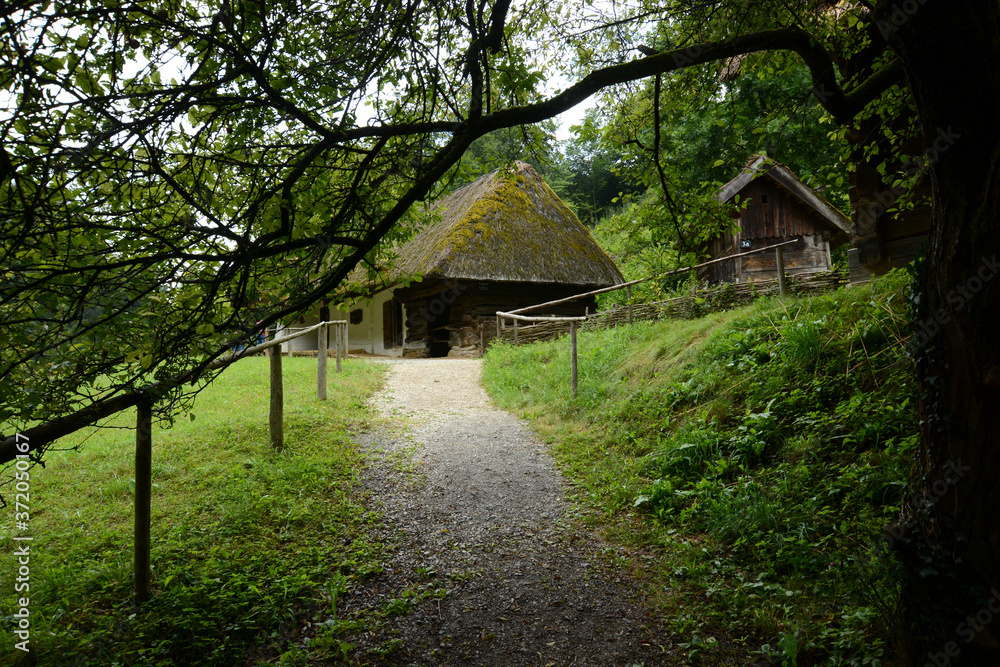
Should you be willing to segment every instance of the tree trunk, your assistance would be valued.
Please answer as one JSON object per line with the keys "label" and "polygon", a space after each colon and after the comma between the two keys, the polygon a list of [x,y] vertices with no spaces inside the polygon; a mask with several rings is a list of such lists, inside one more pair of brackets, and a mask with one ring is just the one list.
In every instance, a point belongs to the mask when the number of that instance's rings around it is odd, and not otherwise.
{"label": "tree trunk", "polygon": [[269,420],[269,433],[271,446],[278,451],[282,450],[284,442],[283,435],[283,387],[282,354],[280,346],[273,348],[274,353],[270,356],[270,397]]}
{"label": "tree trunk", "polygon": [[137,419],[135,463],[134,512],[134,588],[136,605],[140,606],[149,600],[151,576],[151,507],[152,403],[145,400],[137,405]]}
{"label": "tree trunk", "polygon": [[903,61],[928,145],[925,154],[930,163],[934,208],[929,251],[919,273],[915,309],[915,335],[923,450],[917,492],[898,523],[888,530],[890,542],[903,564],[901,646],[905,665],[1000,665],[1000,464],[1000,229],[1000,125],[997,118],[1000,98],[1000,3],[975,0],[915,0],[901,3],[880,2],[876,16]]}

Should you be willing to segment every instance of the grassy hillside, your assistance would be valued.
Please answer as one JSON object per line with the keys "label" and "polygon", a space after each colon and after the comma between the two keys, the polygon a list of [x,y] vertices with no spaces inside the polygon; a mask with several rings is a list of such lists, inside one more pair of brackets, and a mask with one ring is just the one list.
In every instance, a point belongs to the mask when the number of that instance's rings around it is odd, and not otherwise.
{"label": "grassy hillside", "polygon": [[[364,401],[382,384],[383,366],[348,360],[341,374],[330,373],[329,401],[322,403],[315,399],[316,359],[285,359],[286,449],[276,454],[267,443],[268,359],[258,356],[236,363],[197,398],[194,420],[180,419],[173,428],[153,430],[152,559],[154,597],[138,616],[131,603],[134,439],[134,412],[123,413],[103,426],[65,439],[59,444],[81,450],[51,453],[44,468],[31,469],[30,654],[13,649],[15,597],[9,574],[17,571],[9,520],[0,523],[0,571],[5,584],[0,595],[0,617],[8,643],[0,652],[0,664],[79,665],[238,665],[283,653],[296,627],[334,617],[337,595],[378,568],[381,545],[365,536],[374,519],[363,506],[354,482],[361,457],[349,435],[369,418]],[[324,644],[334,656],[340,649],[332,637]]]}
{"label": "grassy hillside", "polygon": [[747,658],[787,665],[874,665],[890,663],[892,629],[885,624],[897,600],[892,558],[883,546],[882,530],[899,512],[917,446],[914,371],[905,350],[908,327],[902,274],[823,297],[767,299],[753,306],[692,321],[670,321],[582,334],[580,341],[580,389],[578,399],[570,400],[567,340],[522,347],[496,346],[487,357],[483,381],[498,403],[529,418],[550,442],[590,519],[619,548],[611,555],[648,582],[648,593],[692,662],[746,664]]}

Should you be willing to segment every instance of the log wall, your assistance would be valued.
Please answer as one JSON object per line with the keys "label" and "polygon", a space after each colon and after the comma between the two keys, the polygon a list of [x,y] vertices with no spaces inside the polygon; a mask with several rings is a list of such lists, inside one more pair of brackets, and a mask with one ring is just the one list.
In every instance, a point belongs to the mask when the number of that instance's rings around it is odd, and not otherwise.
{"label": "log wall", "polygon": [[[403,303],[406,316],[406,333],[403,356],[413,358],[449,356],[481,356],[483,347],[487,348],[496,337],[496,311],[507,311],[574,295],[595,288],[586,286],[449,280],[428,280],[394,291],[394,296]],[[576,316],[596,311],[596,297],[590,297],[569,303],[556,306],[534,314],[547,315]]]}
{"label": "log wall", "polygon": [[[786,274],[801,274],[827,272],[831,269],[830,244],[822,234],[816,234],[785,238],[758,239],[751,241],[751,251],[772,246],[799,238],[800,242],[790,246],[785,246],[783,252]],[[755,281],[776,279],[776,253],[763,253],[740,257],[700,269],[698,273],[699,280],[716,283]],[[722,257],[748,251],[738,247],[738,234],[728,234],[710,241],[709,252],[712,258]]]}
{"label": "log wall", "polygon": [[824,231],[828,231],[829,224],[822,220],[816,212],[805,206],[793,195],[787,191],[770,178],[757,178],[746,185],[739,193],[742,198],[751,200],[740,214],[741,238],[749,240],[780,239],[789,239],[798,236],[809,236],[822,235]]}

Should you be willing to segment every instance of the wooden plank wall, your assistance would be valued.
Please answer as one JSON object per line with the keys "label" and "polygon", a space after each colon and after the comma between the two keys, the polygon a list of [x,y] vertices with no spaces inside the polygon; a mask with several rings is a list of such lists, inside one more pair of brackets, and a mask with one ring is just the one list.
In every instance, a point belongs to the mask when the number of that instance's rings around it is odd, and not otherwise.
{"label": "wooden plank wall", "polygon": [[[829,223],[770,178],[762,177],[748,183],[739,193],[741,198],[750,201],[740,213],[740,230],[738,234],[725,234],[709,242],[709,254],[713,259],[740,252],[739,241],[751,241],[751,250],[798,238],[804,239],[802,243],[784,249],[784,257],[787,274],[830,271],[829,242],[830,234]],[[754,281],[776,278],[775,255],[764,253],[718,264],[699,272],[699,278],[712,283]]]}
{"label": "wooden plank wall", "polygon": [[[720,283],[769,280],[777,278],[776,254],[766,252],[716,264],[699,271],[699,280],[704,280],[710,283]],[[828,244],[822,235],[808,235],[801,237],[801,243],[785,247],[783,251],[786,274],[790,275],[830,271],[831,267]],[[709,248],[713,258],[740,252],[736,247],[735,235],[728,235],[713,241]],[[760,249],[795,239],[792,237],[757,240],[753,242],[751,249]]]}
{"label": "wooden plank wall", "polygon": [[[791,275],[823,271],[828,271],[830,267],[828,244],[821,235],[807,235],[802,237],[801,243],[783,248],[784,263],[786,274]],[[742,258],[742,271],[741,280],[755,281],[777,279],[776,253],[766,252]],[[790,239],[770,239],[768,245],[773,245]],[[762,244],[755,247],[767,247]]]}
{"label": "wooden plank wall", "polygon": [[[792,195],[769,178],[762,177],[748,183],[740,192],[740,196],[745,199],[749,198],[750,202],[742,212],[740,217],[742,238],[752,240],[775,239],[784,239],[801,236],[821,235],[826,228],[825,224],[819,221],[818,214],[803,205]],[[767,203],[762,202],[766,195]]]}

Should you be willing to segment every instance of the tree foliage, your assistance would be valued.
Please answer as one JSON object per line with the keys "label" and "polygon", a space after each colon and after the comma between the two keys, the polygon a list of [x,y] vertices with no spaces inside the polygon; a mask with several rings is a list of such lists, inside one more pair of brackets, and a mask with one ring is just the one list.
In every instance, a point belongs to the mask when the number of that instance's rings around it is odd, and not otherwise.
{"label": "tree foliage", "polygon": [[[421,218],[408,212],[412,203],[426,198],[475,135],[465,125],[497,94],[518,102],[530,76],[524,52],[500,48],[507,7],[491,16],[413,2],[277,4],[229,1],[204,3],[165,2],[161,5],[101,3],[8,6],[4,78],[7,103],[3,120],[3,242],[0,305],[9,343],[0,362],[4,404],[1,417],[17,428],[63,416],[111,398],[148,399],[178,398],[185,382],[201,377],[207,364],[266,325],[293,316],[332,290],[359,261],[385,262],[384,248],[404,237]],[[518,85],[487,86],[483,67],[495,77]]]}

